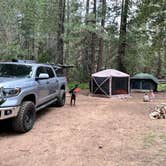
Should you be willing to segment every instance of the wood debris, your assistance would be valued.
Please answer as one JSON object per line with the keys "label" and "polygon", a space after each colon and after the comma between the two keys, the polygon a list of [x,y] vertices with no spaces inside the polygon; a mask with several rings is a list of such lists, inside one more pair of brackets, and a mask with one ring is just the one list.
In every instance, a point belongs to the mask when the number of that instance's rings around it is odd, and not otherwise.
{"label": "wood debris", "polygon": [[161,103],[163,104],[157,105],[154,109],[154,111],[149,114],[149,117],[152,119],[166,119],[166,103]]}

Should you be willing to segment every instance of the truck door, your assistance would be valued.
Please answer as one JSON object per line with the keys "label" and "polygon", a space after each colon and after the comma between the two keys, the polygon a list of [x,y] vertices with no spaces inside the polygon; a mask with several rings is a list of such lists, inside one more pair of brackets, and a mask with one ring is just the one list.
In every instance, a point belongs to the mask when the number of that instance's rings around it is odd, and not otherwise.
{"label": "truck door", "polygon": [[[48,83],[49,85],[49,79],[40,79],[42,80],[37,80],[36,83],[37,83],[38,95],[38,104],[40,105],[46,102],[47,102],[49,94]],[[46,69],[45,71],[45,67],[38,67],[36,73],[36,77],[38,78],[41,73],[46,73],[47,75]]]}
{"label": "truck door", "polygon": [[55,75],[51,67],[45,67],[45,69],[46,71],[49,76],[48,82],[49,96],[48,95],[49,99],[50,100],[56,97],[58,92],[58,86],[59,86],[57,77]]}

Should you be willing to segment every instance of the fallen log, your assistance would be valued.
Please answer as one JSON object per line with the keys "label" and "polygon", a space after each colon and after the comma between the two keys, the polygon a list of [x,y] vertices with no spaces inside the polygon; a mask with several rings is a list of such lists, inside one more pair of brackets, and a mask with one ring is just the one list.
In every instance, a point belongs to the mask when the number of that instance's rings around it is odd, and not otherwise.
{"label": "fallen log", "polygon": [[150,119],[166,119],[166,103],[161,103],[163,104],[157,105],[154,109],[154,111],[149,114]]}

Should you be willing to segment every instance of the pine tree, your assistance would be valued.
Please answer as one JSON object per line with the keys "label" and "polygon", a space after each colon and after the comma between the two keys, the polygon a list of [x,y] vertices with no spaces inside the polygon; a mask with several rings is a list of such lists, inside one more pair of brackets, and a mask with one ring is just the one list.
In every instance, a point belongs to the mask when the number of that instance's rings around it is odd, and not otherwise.
{"label": "pine tree", "polygon": [[120,29],[119,40],[118,55],[118,66],[119,70],[126,72],[126,67],[124,61],[126,49],[127,42],[126,44],[127,27],[127,20],[128,16],[129,4],[129,0],[122,0],[121,15],[121,20]]}

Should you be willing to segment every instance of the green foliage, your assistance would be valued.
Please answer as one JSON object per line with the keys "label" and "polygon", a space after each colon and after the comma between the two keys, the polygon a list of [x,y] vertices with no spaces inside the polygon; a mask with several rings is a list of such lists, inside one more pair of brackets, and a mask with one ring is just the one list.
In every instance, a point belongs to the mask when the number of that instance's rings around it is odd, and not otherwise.
{"label": "green foliage", "polygon": [[68,88],[71,89],[75,87],[75,85],[79,85],[77,86],[81,89],[89,89],[89,84],[88,83],[84,83],[74,82],[72,83],[68,83]]}
{"label": "green foliage", "polygon": [[145,148],[149,148],[155,144],[156,138],[156,134],[152,133],[147,134],[144,138],[144,146]]}
{"label": "green foliage", "polygon": [[[142,71],[152,73],[158,77],[164,76],[165,74],[165,63],[164,65],[165,57],[165,52],[166,50],[164,49],[165,28],[164,15],[165,11],[164,6],[164,2],[163,0],[155,1],[147,1],[141,0],[137,5],[137,12],[135,16],[129,23],[129,31],[128,36],[129,34],[128,40],[129,46],[127,50],[128,54],[126,58],[126,64],[129,68],[130,73],[133,67],[134,71],[134,72],[138,72]],[[131,62],[131,66],[127,64],[129,64],[129,60],[133,60],[135,59],[136,64],[134,65],[133,61]]]}
{"label": "green foliage", "polygon": [[48,54],[43,55],[45,54],[41,55],[40,54],[38,61],[41,63],[45,63],[50,61],[49,56],[48,58]]}
{"label": "green foliage", "polygon": [[[99,52],[99,41],[103,40],[103,64],[102,68],[117,68],[118,57],[117,53],[119,41],[119,20],[121,12],[121,1],[106,1],[105,18],[105,27],[101,27],[101,21],[103,17],[102,10],[102,1],[97,1],[96,16],[93,12],[93,3],[90,3],[89,9],[89,13],[86,14],[86,1],[80,0],[66,0],[65,23],[65,33],[59,37],[64,40],[64,63],[69,64],[74,64],[75,67],[67,72],[70,81],[80,81],[84,82],[89,81],[91,64],[91,55],[94,54],[94,71],[96,71]],[[61,10],[58,7],[59,0],[1,0],[0,5],[0,59],[6,59],[6,60],[14,58],[27,59],[35,58],[40,62],[57,62],[58,57],[57,56],[57,37],[59,24],[58,15]],[[128,73],[132,75],[139,72],[148,72],[160,77],[166,76],[166,68],[165,63],[166,59],[165,38],[166,25],[165,18],[165,0],[154,1],[156,0],[139,0],[130,2],[129,8],[130,6],[127,28],[126,56],[124,58],[124,65]],[[93,53],[91,48],[92,42],[92,34],[95,36]]]}
{"label": "green foliage", "polygon": [[166,144],[166,134],[162,134],[159,136],[161,140],[163,140]]}
{"label": "green foliage", "polygon": [[158,91],[166,91],[166,84],[159,84],[157,88]]}

